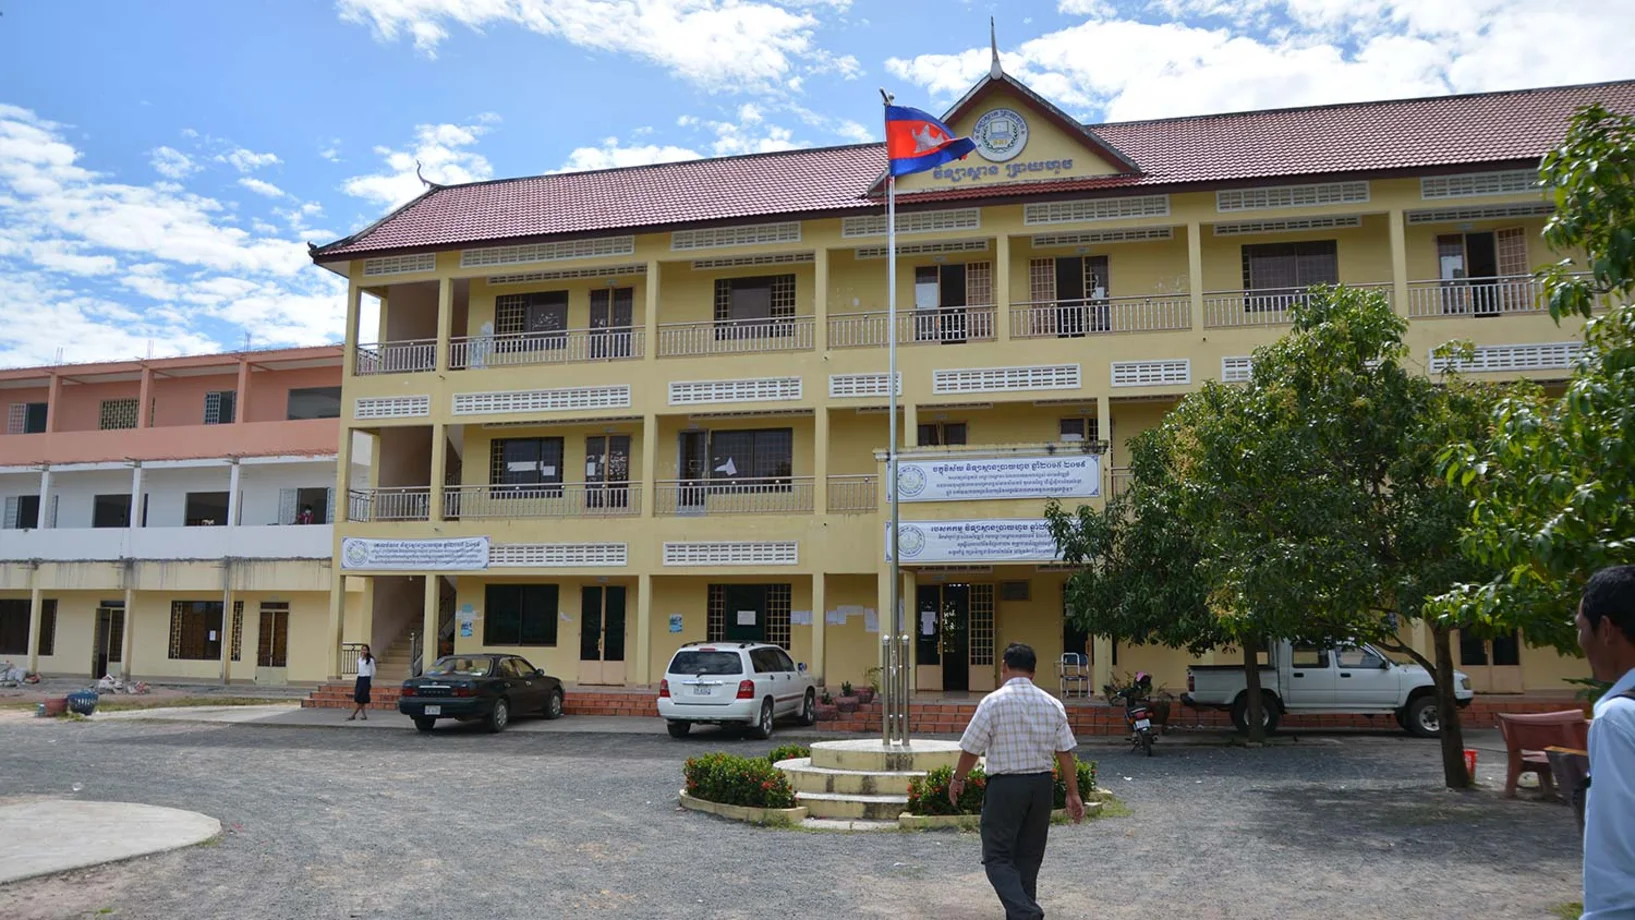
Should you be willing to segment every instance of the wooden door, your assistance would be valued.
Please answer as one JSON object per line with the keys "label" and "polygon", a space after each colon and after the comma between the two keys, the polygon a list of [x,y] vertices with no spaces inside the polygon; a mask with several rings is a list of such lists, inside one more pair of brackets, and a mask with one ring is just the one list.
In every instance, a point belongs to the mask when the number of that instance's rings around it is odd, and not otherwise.
{"label": "wooden door", "polygon": [[1523,692],[1524,683],[1520,660],[1521,641],[1518,632],[1497,635],[1491,638],[1461,631],[1457,639],[1458,668],[1470,677],[1473,690],[1478,693],[1514,694]]}
{"label": "wooden door", "polygon": [[582,588],[579,683],[595,685],[623,685],[626,677],[626,603],[627,589],[623,586],[586,586]]}

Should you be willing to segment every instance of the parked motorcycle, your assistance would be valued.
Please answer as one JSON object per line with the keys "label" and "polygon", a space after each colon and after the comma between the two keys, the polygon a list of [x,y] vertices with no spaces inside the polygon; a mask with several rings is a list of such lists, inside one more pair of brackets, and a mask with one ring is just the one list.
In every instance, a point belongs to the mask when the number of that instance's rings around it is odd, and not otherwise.
{"label": "parked motorcycle", "polygon": [[1135,685],[1117,691],[1114,698],[1124,700],[1126,722],[1130,730],[1131,752],[1141,750],[1149,757],[1153,755],[1153,748],[1156,738],[1152,723],[1152,711],[1147,698],[1151,688],[1151,676],[1143,674],[1138,677]]}

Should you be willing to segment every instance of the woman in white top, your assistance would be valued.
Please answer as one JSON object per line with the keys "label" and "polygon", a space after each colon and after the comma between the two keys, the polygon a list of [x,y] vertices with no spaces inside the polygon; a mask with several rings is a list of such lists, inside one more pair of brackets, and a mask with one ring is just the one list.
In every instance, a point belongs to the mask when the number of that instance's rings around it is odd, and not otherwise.
{"label": "woman in white top", "polygon": [[350,721],[360,717],[367,721],[366,708],[371,700],[371,683],[376,671],[376,661],[373,657],[369,646],[365,643],[361,650],[358,661],[356,685],[353,698],[357,708],[346,719]]}

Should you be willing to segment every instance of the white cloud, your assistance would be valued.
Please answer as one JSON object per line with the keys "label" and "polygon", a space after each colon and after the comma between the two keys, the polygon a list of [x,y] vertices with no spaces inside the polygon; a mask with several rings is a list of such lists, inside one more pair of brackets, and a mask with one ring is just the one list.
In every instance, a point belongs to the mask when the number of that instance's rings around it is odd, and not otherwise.
{"label": "white cloud", "polygon": [[835,129],[836,133],[848,141],[856,143],[866,143],[873,142],[876,138],[875,134],[870,129],[858,122],[849,120],[840,120]]}
{"label": "white cloud", "polygon": [[230,164],[242,173],[250,173],[260,168],[281,163],[279,157],[272,153],[259,153],[243,148],[237,148],[225,154],[216,156],[216,161]]}
{"label": "white cloud", "polygon": [[861,71],[855,57],[835,55],[817,46],[813,32],[821,24],[809,8],[824,6],[845,10],[850,3],[831,0],[471,0],[337,0],[342,19],[370,26],[380,40],[394,41],[407,36],[424,55],[435,58],[437,46],[450,37],[449,26],[462,26],[475,32],[492,25],[514,25],[591,50],[634,55],[712,92],[774,92],[799,70],[855,76]]}
{"label": "white cloud", "polygon": [[188,155],[168,146],[162,146],[150,151],[150,162],[155,171],[166,177],[174,179],[182,179],[201,169]]}
{"label": "white cloud", "polygon": [[281,198],[288,194],[277,186],[265,181],[251,177],[241,177],[238,181],[239,185],[260,195],[273,198]]}
{"label": "white cloud", "polygon": [[[424,124],[416,126],[414,140],[410,148],[400,150],[378,145],[374,151],[385,160],[385,171],[349,178],[342,186],[348,194],[395,208],[421,194],[426,189],[417,174],[417,167],[426,180],[445,185],[485,180],[492,177],[492,167],[485,157],[469,149],[490,129],[483,123],[459,125],[445,123],[436,125]],[[493,122],[495,117],[488,114],[475,120],[479,122]]]}
{"label": "white cloud", "polygon": [[[1592,5],[1541,5],[1520,0],[1478,0],[1458,6],[1400,0],[1152,0],[1148,12],[1189,18],[1187,23],[1098,18],[1027,41],[1001,55],[1006,70],[1079,114],[1115,120],[1561,84],[1627,77],[1627,50],[1622,37],[1635,27],[1635,0],[1620,0]],[[989,48],[980,45],[957,53],[888,60],[887,70],[948,102],[962,94],[989,69]],[[1100,4],[1061,0],[1061,10],[1107,18]]]}
{"label": "white cloud", "polygon": [[618,137],[609,137],[599,146],[580,147],[572,150],[564,164],[554,172],[570,172],[616,168],[700,159],[701,154],[691,149],[672,145],[646,145],[621,146]]}

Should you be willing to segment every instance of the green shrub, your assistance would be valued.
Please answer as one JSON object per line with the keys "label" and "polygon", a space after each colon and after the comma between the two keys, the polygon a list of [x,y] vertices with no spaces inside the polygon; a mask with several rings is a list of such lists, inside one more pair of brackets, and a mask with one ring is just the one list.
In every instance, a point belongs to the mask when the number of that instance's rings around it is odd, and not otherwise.
{"label": "green shrub", "polygon": [[786,744],[773,749],[768,755],[767,759],[774,764],[784,760],[803,758],[809,758],[811,754],[810,748],[804,745],[796,744]]}
{"label": "green shrub", "polygon": [[685,789],[690,796],[716,803],[751,807],[782,809],[795,807],[795,796],[786,776],[765,757],[753,758],[718,752],[689,759],[684,766]]}
{"label": "green shrub", "polygon": [[[988,779],[981,767],[973,769],[968,777],[957,807],[948,801],[948,787],[953,775],[952,767],[941,767],[911,780],[906,811],[916,815],[980,814]],[[1087,795],[1096,788],[1096,763],[1075,758],[1080,797]],[[1067,786],[1060,774],[1059,766],[1053,766],[1053,809],[1062,809],[1066,807]]]}

